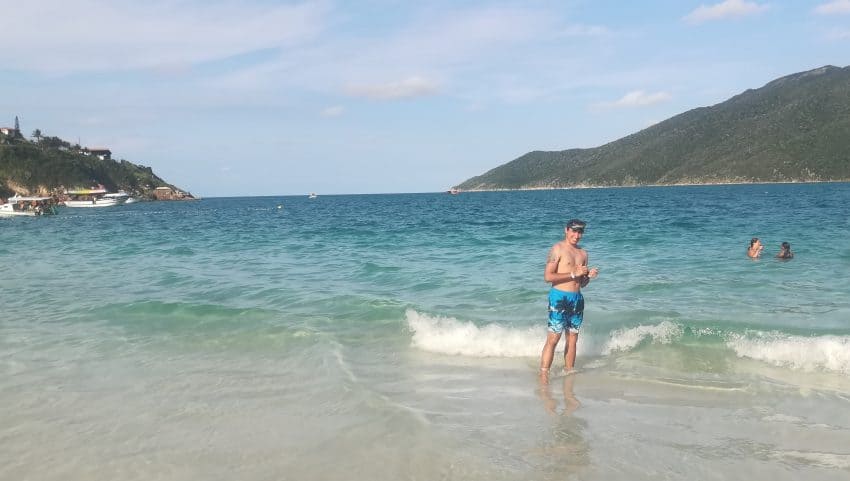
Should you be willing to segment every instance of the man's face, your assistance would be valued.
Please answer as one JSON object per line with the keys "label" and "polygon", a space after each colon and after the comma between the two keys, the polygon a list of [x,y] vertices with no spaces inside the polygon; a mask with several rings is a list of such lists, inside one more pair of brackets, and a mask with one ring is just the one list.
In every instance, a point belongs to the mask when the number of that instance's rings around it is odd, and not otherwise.
{"label": "man's face", "polygon": [[573,226],[565,229],[567,241],[572,245],[576,245],[581,239],[584,231],[584,227],[577,226]]}

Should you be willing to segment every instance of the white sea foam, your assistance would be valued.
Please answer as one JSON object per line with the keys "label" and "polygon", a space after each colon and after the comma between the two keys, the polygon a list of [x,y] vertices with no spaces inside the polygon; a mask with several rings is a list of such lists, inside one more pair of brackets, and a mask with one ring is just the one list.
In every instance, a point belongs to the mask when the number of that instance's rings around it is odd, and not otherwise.
{"label": "white sea foam", "polygon": [[[539,327],[525,328],[511,328],[492,323],[487,325],[479,326],[469,321],[461,321],[455,318],[427,315],[408,308],[405,315],[408,325],[413,334],[412,343],[414,347],[429,352],[476,357],[534,357],[539,356],[546,334],[545,328]],[[646,339],[661,343],[669,343],[682,336],[682,327],[672,322],[666,321],[656,325],[619,329],[604,337],[582,334],[577,354],[581,356],[591,356],[608,355],[617,351],[627,351],[633,349]],[[562,338],[561,345],[566,342]]]}
{"label": "white sea foam", "polygon": [[431,316],[407,309],[406,318],[413,335],[412,343],[414,347],[431,352],[478,357],[525,357],[538,356],[545,336],[540,328],[517,329],[491,324],[480,327],[469,321],[463,322],[451,317]]}
{"label": "white sea foam", "polygon": [[728,336],[727,346],[739,356],[763,361],[775,365],[806,371],[825,370],[850,374],[850,336],[825,336],[811,337],[793,336],[780,333],[758,333],[756,334]]}
{"label": "white sea foam", "polygon": [[[479,326],[470,321],[462,321],[452,317],[434,316],[407,309],[406,320],[413,335],[412,344],[415,348],[430,352],[475,357],[539,357],[545,336],[545,329],[538,327],[524,328],[508,327],[493,323]],[[726,346],[739,357],[753,359],[776,365],[804,371],[822,370],[850,374],[850,336],[829,336],[809,337],[795,336],[779,333],[726,333]],[[655,344],[673,344],[683,338],[685,328],[676,322],[664,321],[656,324],[617,329],[606,335],[583,333],[578,346],[578,356],[607,356],[620,352],[629,352],[648,342]],[[716,336],[720,333],[713,329],[696,335]]]}
{"label": "white sea foam", "polygon": [[617,351],[630,351],[646,339],[650,338],[655,342],[663,344],[669,344],[675,340],[681,338],[683,331],[682,327],[675,323],[668,321],[664,321],[656,325],[640,325],[635,327],[619,329],[613,332],[608,340],[602,348],[602,354],[607,355]]}
{"label": "white sea foam", "polygon": [[811,452],[793,451],[777,452],[773,457],[780,459],[788,459],[804,461],[806,463],[828,468],[846,469],[850,468],[850,455],[834,453]]}

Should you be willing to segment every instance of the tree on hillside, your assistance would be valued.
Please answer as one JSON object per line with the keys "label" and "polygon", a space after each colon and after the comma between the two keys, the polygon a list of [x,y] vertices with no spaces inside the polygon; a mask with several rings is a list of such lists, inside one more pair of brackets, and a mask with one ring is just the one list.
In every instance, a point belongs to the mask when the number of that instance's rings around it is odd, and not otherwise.
{"label": "tree on hillside", "polygon": [[65,141],[60,138],[53,136],[43,136],[41,140],[41,145],[45,148],[50,148],[59,149],[61,148],[70,149],[71,145],[69,142]]}
{"label": "tree on hillside", "polygon": [[7,143],[15,143],[20,141],[24,139],[20,131],[20,127],[19,120],[17,116],[15,116],[14,131],[10,132],[6,140]]}
{"label": "tree on hillside", "polygon": [[42,136],[42,132],[39,130],[41,129],[35,129],[32,134],[33,135],[31,136],[35,138],[37,143],[40,143]]}

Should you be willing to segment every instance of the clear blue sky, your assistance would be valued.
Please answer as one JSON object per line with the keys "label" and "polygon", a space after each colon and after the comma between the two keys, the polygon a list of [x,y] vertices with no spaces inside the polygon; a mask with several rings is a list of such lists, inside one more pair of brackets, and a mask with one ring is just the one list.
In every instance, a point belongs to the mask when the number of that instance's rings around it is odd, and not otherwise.
{"label": "clear blue sky", "polygon": [[149,166],[168,181],[201,196],[409,192],[440,191],[531,151],[599,146],[691,108],[712,105],[781,76],[829,64],[843,67],[850,64],[850,0],[794,1],[729,0],[685,1],[424,1],[132,0],[0,0],[0,126],[12,126],[16,114],[27,137],[36,129],[90,147],[109,147],[114,157]]}

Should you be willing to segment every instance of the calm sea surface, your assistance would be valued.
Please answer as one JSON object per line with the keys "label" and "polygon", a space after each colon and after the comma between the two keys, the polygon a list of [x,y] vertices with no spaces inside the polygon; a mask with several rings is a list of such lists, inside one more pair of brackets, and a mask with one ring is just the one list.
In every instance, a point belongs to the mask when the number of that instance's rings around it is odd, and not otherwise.
{"label": "calm sea surface", "polygon": [[[850,473],[850,187],[847,183],[602,189],[484,193],[218,198],[182,203],[149,202],[102,209],[63,209],[55,217],[0,219],[0,480],[117,480],[381,480],[694,479],[847,480]],[[589,222],[583,244],[601,275],[584,290],[587,302],[575,376],[555,375],[547,386],[537,382],[537,365],[545,334],[547,289],[542,273],[549,246],[563,238],[563,223],[574,216]],[[753,235],[766,243],[764,258],[753,262],[744,253]],[[797,256],[787,263],[773,258],[785,240]],[[562,368],[562,352],[552,368]]]}

